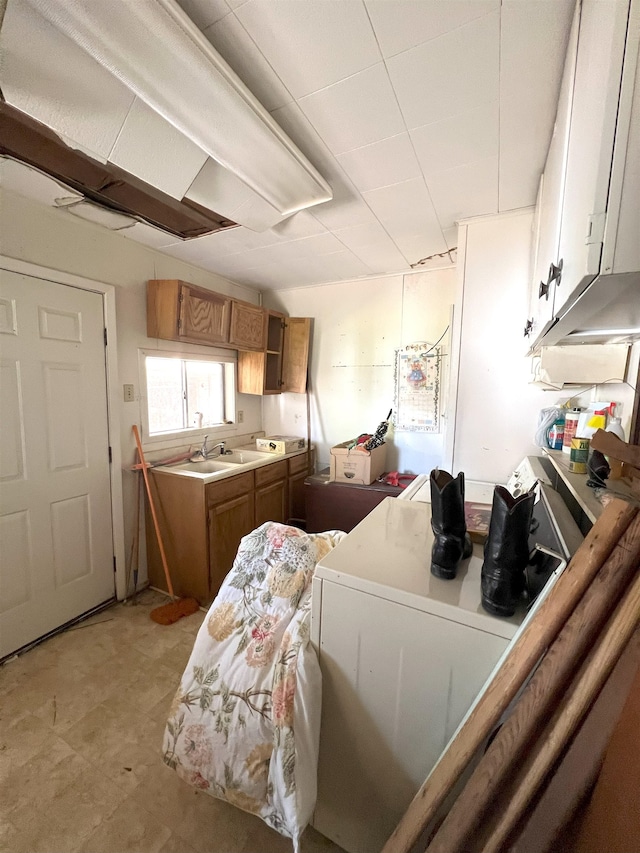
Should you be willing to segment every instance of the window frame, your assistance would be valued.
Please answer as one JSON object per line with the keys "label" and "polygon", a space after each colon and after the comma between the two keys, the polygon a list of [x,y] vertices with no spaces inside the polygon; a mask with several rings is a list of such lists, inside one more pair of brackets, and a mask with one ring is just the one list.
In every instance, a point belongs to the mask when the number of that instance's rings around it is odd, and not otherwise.
{"label": "window frame", "polygon": [[[206,434],[212,438],[229,436],[237,432],[236,411],[236,388],[237,358],[228,354],[197,353],[178,350],[139,349],[140,414],[144,443],[157,449],[175,446],[179,444],[199,443]],[[226,420],[223,424],[199,428],[187,427],[181,430],[151,434],[149,427],[146,361],[149,358],[168,358],[187,361],[222,363],[224,372],[224,408]]]}

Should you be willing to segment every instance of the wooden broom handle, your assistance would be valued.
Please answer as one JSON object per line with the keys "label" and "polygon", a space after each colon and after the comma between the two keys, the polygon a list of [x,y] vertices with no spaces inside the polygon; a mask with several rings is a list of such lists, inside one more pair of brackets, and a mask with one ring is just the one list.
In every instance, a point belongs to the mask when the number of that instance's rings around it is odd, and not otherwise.
{"label": "wooden broom handle", "polygon": [[142,468],[141,468],[146,488],[149,504],[162,561],[166,581],[169,593],[173,600],[175,596],[169,572],[167,561],[155,508],[148,477],[147,465],[142,448],[138,427],[135,423],[132,427]]}

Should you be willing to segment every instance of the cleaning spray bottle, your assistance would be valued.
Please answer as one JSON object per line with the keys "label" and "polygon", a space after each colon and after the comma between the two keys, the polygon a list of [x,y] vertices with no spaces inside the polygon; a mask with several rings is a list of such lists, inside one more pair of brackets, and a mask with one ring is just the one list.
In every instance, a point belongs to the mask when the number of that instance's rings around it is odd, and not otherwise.
{"label": "cleaning spray bottle", "polygon": [[[625,441],[625,434],[621,422],[621,417],[617,416],[613,414],[616,410],[618,404],[612,403],[610,407],[611,414],[608,419],[606,431],[614,434],[623,441]],[[611,469],[609,479],[620,479],[622,476],[622,462],[612,457],[606,457],[608,463]]]}

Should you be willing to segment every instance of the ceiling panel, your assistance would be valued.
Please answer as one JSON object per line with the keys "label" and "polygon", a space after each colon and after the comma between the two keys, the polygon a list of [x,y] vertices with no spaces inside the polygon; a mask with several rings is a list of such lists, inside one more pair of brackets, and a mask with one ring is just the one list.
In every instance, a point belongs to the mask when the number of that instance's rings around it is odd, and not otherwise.
{"label": "ceiling panel", "polygon": [[[247,214],[247,225],[182,243],[151,229],[135,226],[124,235],[255,288],[280,288],[409,269],[409,264],[457,245],[457,219],[533,204],[552,129],[574,0],[178,0],[179,4],[330,185],[335,198],[281,221],[266,222],[239,188],[226,183],[226,203]],[[206,169],[199,153],[187,150],[168,126],[160,126],[121,84],[30,10],[24,0],[9,0],[2,33],[4,53],[0,74],[2,89],[21,98],[19,107],[45,121],[73,145],[106,159],[111,151],[116,162],[179,198],[188,174],[195,192]],[[37,176],[21,177],[10,171],[9,187],[51,203],[52,187]]]}
{"label": "ceiling panel", "polygon": [[203,30],[220,19],[229,14],[230,7],[225,0],[177,0],[178,4],[199,29]]}
{"label": "ceiling panel", "polygon": [[428,179],[430,175],[491,156],[497,156],[499,148],[499,105],[497,100],[491,103],[483,104],[469,111],[455,115],[441,121],[414,129],[410,133],[420,165],[424,174]]}
{"label": "ceiling panel", "polygon": [[0,50],[2,61],[0,67],[2,92],[6,101],[71,140],[92,154],[105,159],[111,150],[135,96],[113,76],[35,12],[27,2],[10,2],[7,6],[2,23]]}
{"label": "ceiling panel", "polygon": [[402,133],[360,148],[354,149],[338,156],[338,161],[354,184],[362,192],[419,177],[422,173],[414,152],[408,133]]}
{"label": "ceiling panel", "polygon": [[[397,246],[400,237],[412,237],[417,234],[423,235],[425,245],[432,245],[434,252],[444,251],[446,247],[438,220],[423,178],[417,178],[406,182],[370,191],[362,195]],[[414,258],[408,258],[408,262],[413,262]]]}
{"label": "ceiling panel", "polygon": [[294,97],[298,98],[332,84],[379,61],[381,56],[363,4],[359,2],[326,2],[322,0],[268,0],[251,0],[238,8],[235,13],[252,38]]}
{"label": "ceiling panel", "polygon": [[463,26],[445,35],[388,59],[387,66],[408,128],[413,129],[474,108],[477,104],[495,101],[499,96],[499,31],[500,17],[498,13],[492,13]]}
{"label": "ceiling panel", "polygon": [[380,63],[299,100],[300,107],[333,154],[339,154],[403,132],[405,127],[384,63]]}
{"label": "ceiling panel", "polygon": [[273,110],[293,100],[292,96],[235,15],[228,15],[204,30],[204,34],[215,48],[267,110]]}
{"label": "ceiling panel", "polygon": [[439,173],[429,178],[429,191],[442,228],[449,228],[461,219],[484,214],[498,213],[498,157],[494,156]]}
{"label": "ceiling panel", "polygon": [[116,141],[108,157],[109,161],[159,189],[176,199],[182,198],[207,159],[207,154],[157,113],[136,97],[129,111]]}
{"label": "ceiling panel", "polygon": [[383,55],[389,57],[440,36],[491,12],[499,10],[500,0],[455,0],[455,2],[445,2],[437,0],[365,0],[366,6],[382,51]]}

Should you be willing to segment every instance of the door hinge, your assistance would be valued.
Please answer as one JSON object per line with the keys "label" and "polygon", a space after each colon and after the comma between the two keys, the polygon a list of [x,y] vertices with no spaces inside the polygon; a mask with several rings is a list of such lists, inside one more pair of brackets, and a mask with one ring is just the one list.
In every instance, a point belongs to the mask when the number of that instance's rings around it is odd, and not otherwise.
{"label": "door hinge", "polygon": [[104,328],[104,346],[106,347],[108,343],[107,336],[107,330],[108,329]]}
{"label": "door hinge", "polygon": [[603,243],[606,220],[606,213],[600,213],[598,214],[591,214],[588,218],[588,222],[587,233],[585,239],[585,245]]}
{"label": "door hinge", "polygon": [[112,448],[110,445],[108,448],[108,456],[109,464],[113,463],[112,462]]}

